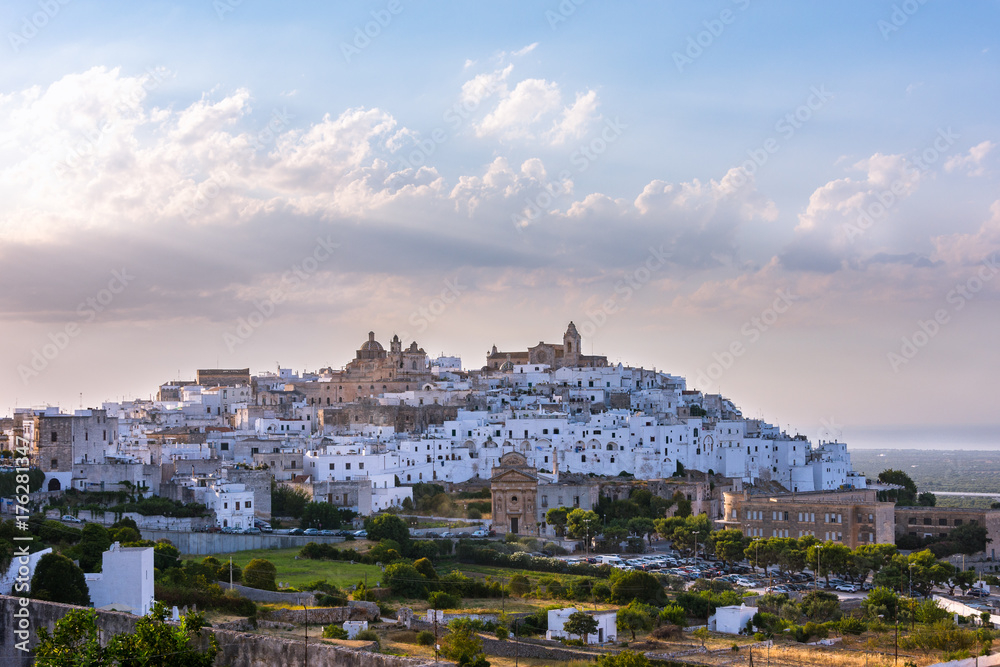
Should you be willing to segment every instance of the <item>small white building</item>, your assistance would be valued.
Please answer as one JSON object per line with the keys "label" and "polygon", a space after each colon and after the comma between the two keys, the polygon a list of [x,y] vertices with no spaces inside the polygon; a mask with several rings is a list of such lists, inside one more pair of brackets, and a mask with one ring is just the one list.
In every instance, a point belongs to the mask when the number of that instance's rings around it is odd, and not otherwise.
{"label": "small white building", "polygon": [[122,547],[116,542],[102,555],[102,572],[84,574],[93,606],[97,609],[124,611],[140,616],[146,615],[152,610],[154,603],[154,549],[150,547]]}
{"label": "small white building", "polygon": [[342,626],[348,635],[348,639],[355,639],[358,633],[365,630],[368,630],[368,621],[345,621]]}
{"label": "small white building", "polygon": [[215,513],[216,525],[223,528],[229,527],[239,529],[253,527],[254,510],[253,506],[254,494],[252,490],[248,490],[244,484],[234,483],[216,483],[205,492],[205,505]]}
{"label": "small white building", "polygon": [[[599,644],[617,641],[617,628],[616,624],[617,612],[613,611],[606,611],[602,612],[585,612],[596,620],[598,624],[597,632],[587,636],[585,643],[590,644]],[[546,634],[546,639],[581,639],[576,635],[571,635],[563,630],[564,624],[572,614],[581,611],[573,607],[561,609],[556,609],[548,611],[548,630]]]}
{"label": "small white building", "polygon": [[718,607],[715,614],[710,617],[708,621],[708,630],[728,634],[738,634],[746,628],[747,624],[759,610],[757,607],[748,607],[744,604],[737,606],[730,606]]}

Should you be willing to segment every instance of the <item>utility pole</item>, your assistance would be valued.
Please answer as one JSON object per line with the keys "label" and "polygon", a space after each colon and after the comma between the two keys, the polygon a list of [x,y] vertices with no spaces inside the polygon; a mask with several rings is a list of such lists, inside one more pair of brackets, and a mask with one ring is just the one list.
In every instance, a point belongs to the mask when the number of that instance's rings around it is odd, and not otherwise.
{"label": "utility pole", "polygon": [[230,556],[230,588],[231,590],[233,587],[233,567],[232,556]]}

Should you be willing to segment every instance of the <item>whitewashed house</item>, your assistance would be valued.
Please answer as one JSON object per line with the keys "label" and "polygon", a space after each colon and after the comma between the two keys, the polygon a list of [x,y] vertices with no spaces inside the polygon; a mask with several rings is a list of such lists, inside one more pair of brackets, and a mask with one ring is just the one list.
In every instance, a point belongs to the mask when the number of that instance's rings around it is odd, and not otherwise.
{"label": "whitewashed house", "polygon": [[[616,624],[617,612],[613,611],[606,611],[602,612],[585,612],[597,621],[598,627],[595,633],[587,635],[585,643],[590,644],[602,644],[608,642],[615,642],[617,638],[617,628]],[[548,630],[546,634],[546,639],[582,639],[578,636],[567,633],[563,629],[565,623],[573,613],[580,611],[574,607],[560,609],[556,609],[548,611]]]}
{"label": "whitewashed house", "polygon": [[150,547],[122,547],[116,542],[102,555],[102,572],[84,574],[93,606],[98,609],[123,611],[141,616],[148,614],[154,606],[154,549]]}

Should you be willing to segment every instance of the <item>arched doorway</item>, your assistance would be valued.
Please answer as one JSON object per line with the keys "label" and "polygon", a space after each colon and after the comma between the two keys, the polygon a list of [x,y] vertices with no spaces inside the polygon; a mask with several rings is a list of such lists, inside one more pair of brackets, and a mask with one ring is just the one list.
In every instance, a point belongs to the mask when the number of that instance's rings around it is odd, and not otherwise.
{"label": "arched doorway", "polygon": [[48,484],[47,490],[51,492],[52,491],[61,491],[61,484],[57,478],[52,478]]}

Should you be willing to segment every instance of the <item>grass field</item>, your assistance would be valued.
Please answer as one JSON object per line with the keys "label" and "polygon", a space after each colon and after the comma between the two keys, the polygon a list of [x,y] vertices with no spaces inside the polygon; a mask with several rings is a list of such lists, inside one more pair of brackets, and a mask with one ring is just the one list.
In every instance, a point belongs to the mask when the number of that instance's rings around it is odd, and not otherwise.
{"label": "grass field", "polygon": [[[277,581],[296,587],[322,579],[341,588],[348,587],[364,580],[367,574],[369,586],[381,580],[383,574],[380,568],[374,565],[368,565],[343,561],[331,561],[300,559],[295,558],[299,552],[298,547],[289,549],[259,550],[214,554],[221,562],[228,562],[231,555],[233,562],[243,567],[252,559],[259,558],[265,559],[273,563],[277,569]],[[205,556],[191,556],[186,559],[199,561]]]}

